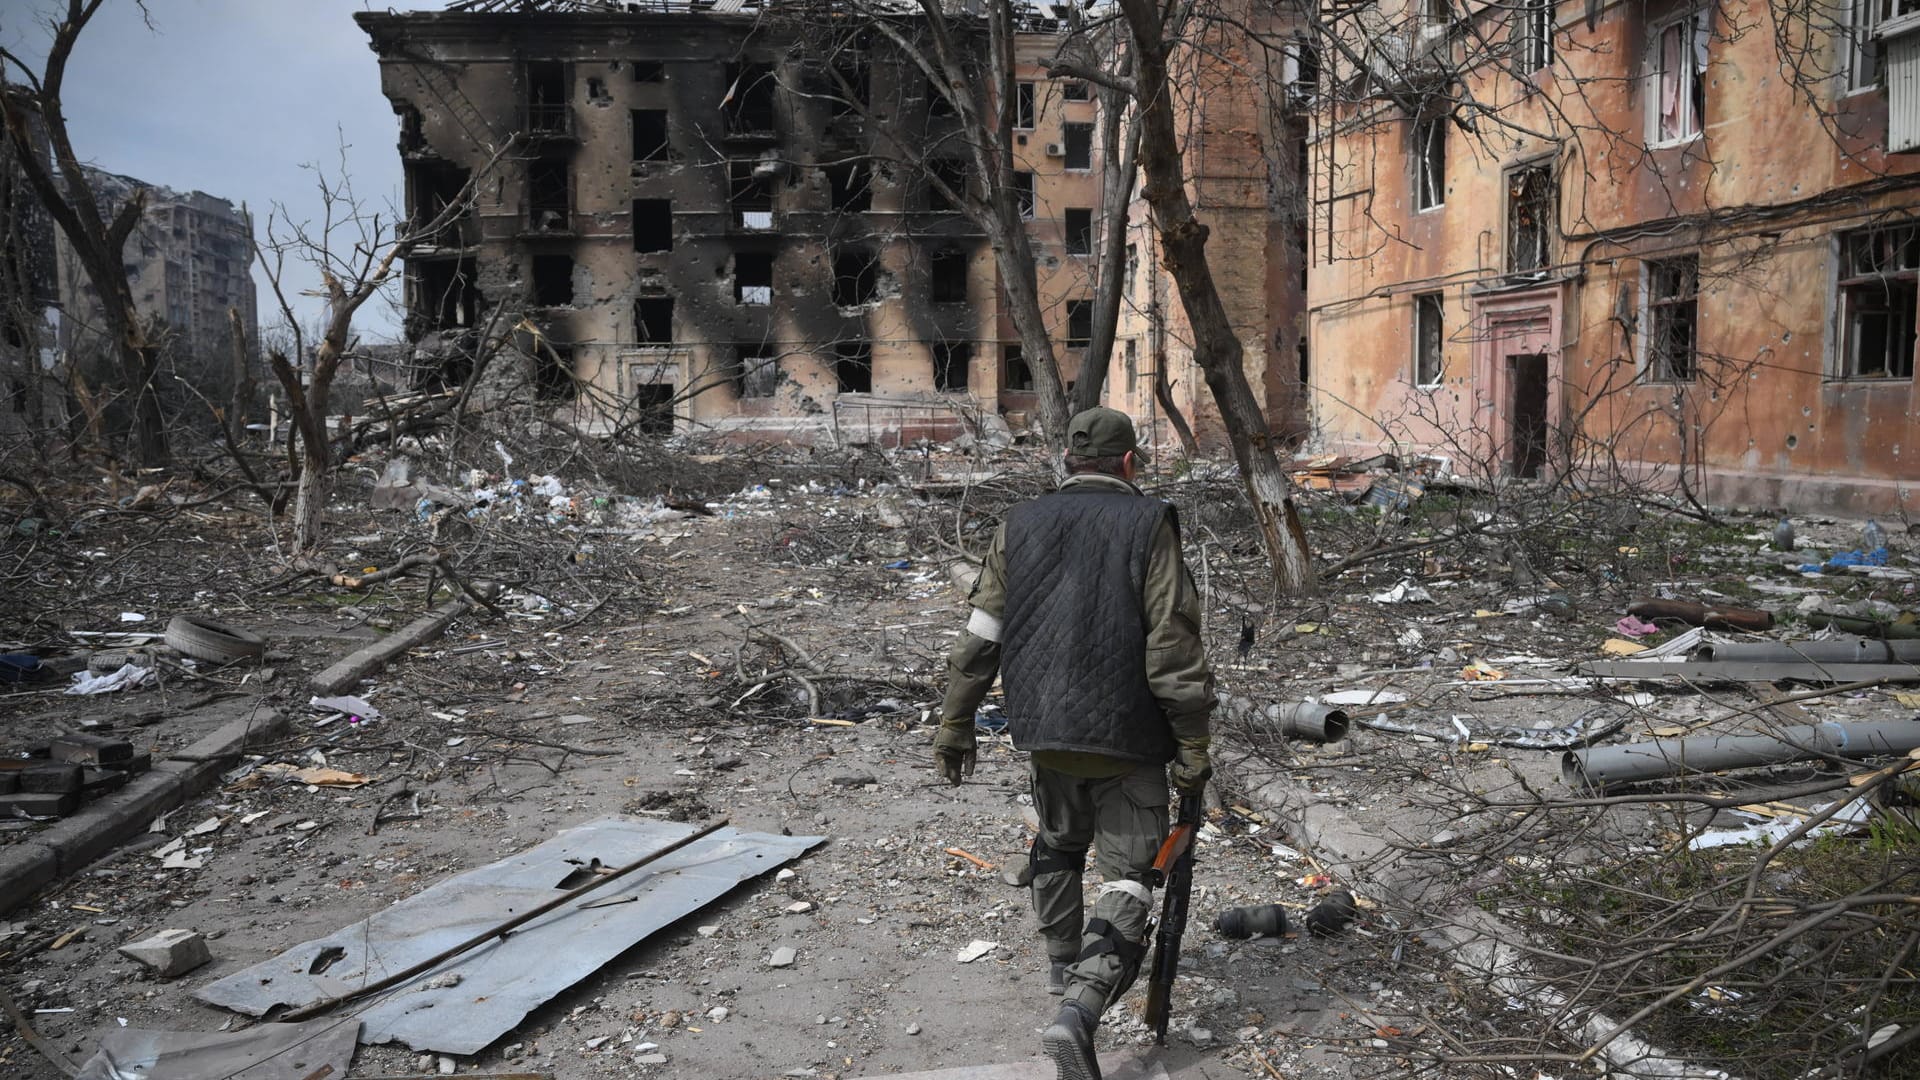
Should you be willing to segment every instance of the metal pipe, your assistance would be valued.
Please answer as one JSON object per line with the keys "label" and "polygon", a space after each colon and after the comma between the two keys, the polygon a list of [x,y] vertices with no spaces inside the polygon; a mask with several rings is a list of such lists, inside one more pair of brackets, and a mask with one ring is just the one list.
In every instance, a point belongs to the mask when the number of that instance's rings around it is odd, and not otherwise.
{"label": "metal pipe", "polygon": [[1338,742],[1346,737],[1350,724],[1348,714],[1340,708],[1308,702],[1287,702],[1258,706],[1251,699],[1220,694],[1220,708],[1230,717],[1270,731],[1281,736],[1323,743]]}
{"label": "metal pipe", "polygon": [[1850,759],[1904,754],[1920,746],[1920,717],[1899,720],[1801,725],[1781,729],[1777,734],[1703,735],[1576,750],[1564,754],[1562,761],[1563,780],[1571,787],[1600,787],[1692,773],[1709,772],[1828,757]]}
{"label": "metal pipe", "polygon": [[1710,643],[1699,646],[1689,654],[1689,659],[1699,662],[1808,663],[1920,663],[1920,640],[1873,640],[1861,638],[1837,638],[1828,640],[1810,641]]}

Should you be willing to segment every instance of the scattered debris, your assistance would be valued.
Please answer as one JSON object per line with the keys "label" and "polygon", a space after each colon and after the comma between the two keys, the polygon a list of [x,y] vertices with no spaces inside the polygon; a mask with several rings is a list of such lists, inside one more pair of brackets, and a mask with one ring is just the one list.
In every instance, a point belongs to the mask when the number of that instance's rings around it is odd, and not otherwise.
{"label": "scattered debris", "polygon": [[145,938],[118,947],[120,953],[145,965],[162,978],[171,978],[185,974],[211,961],[212,956],[205,937],[198,932],[186,929],[170,929],[159,931]]}

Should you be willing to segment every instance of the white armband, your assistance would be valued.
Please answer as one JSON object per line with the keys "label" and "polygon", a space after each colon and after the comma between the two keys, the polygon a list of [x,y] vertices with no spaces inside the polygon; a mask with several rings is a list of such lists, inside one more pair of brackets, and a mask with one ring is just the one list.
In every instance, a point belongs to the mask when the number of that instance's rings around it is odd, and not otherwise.
{"label": "white armband", "polygon": [[966,629],[975,636],[989,642],[997,643],[1001,641],[1003,622],[1001,618],[992,615],[979,608],[973,608]]}

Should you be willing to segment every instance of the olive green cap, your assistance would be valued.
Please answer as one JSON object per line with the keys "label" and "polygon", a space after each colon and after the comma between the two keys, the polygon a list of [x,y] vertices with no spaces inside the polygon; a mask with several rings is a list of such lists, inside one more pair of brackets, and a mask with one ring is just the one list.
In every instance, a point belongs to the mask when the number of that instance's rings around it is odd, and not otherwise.
{"label": "olive green cap", "polygon": [[1151,460],[1146,451],[1139,446],[1133,422],[1125,413],[1105,407],[1095,407],[1078,413],[1070,419],[1067,430],[1067,452],[1076,456],[1092,458],[1118,456],[1131,452],[1143,463]]}

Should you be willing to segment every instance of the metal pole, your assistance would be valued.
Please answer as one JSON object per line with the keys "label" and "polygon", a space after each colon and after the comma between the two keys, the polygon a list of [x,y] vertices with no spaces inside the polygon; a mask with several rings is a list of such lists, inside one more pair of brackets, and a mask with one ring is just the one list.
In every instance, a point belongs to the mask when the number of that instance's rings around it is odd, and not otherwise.
{"label": "metal pole", "polygon": [[1901,720],[1842,723],[1827,722],[1783,728],[1775,734],[1705,735],[1568,751],[1562,758],[1563,780],[1572,787],[1601,787],[1665,777],[1825,758],[1853,759],[1904,754],[1920,746],[1920,717]]}

